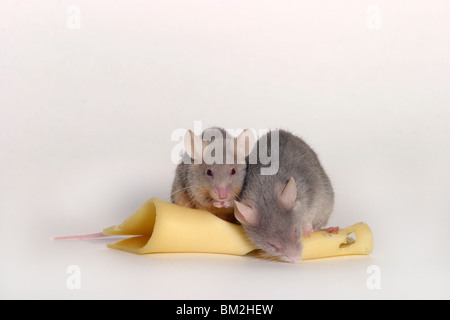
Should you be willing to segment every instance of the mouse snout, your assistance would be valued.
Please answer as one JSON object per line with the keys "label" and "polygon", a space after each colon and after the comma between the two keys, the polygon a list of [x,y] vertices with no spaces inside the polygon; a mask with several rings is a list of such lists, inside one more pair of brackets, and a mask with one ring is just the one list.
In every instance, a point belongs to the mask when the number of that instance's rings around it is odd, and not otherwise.
{"label": "mouse snout", "polygon": [[287,262],[294,263],[299,263],[302,257],[302,246],[298,245],[300,246],[295,246],[295,247],[285,251],[284,253],[284,257],[283,257]]}
{"label": "mouse snout", "polygon": [[219,200],[225,200],[229,198],[231,191],[231,184],[229,184],[224,187],[225,186],[215,186],[214,189],[215,192],[219,198]]}
{"label": "mouse snout", "polygon": [[301,258],[301,253],[299,254],[294,254],[286,255],[286,260],[291,263],[296,263],[300,262]]}

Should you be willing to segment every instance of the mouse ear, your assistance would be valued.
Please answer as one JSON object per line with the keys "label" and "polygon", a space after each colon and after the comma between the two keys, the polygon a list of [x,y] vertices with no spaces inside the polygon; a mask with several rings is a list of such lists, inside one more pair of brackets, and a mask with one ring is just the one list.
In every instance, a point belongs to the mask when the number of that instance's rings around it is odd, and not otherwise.
{"label": "mouse ear", "polygon": [[247,157],[253,149],[255,145],[256,141],[256,136],[252,129],[245,129],[240,135],[235,138],[233,142],[235,141],[236,143],[236,147],[234,150],[234,152],[237,158],[238,163],[245,163],[245,157]]}
{"label": "mouse ear", "polygon": [[297,196],[297,190],[295,181],[293,177],[292,176],[284,188],[279,197],[281,203],[286,209],[290,209],[294,207]]}
{"label": "mouse ear", "polygon": [[202,163],[202,159],[203,151],[205,147],[205,144],[201,138],[196,135],[190,130],[188,130],[185,135],[184,139],[184,143],[185,149],[190,158],[194,160],[195,163]]}
{"label": "mouse ear", "polygon": [[235,200],[234,203],[235,204],[234,213],[235,216],[238,221],[245,225],[252,225],[254,226],[258,224],[257,214],[255,210],[251,207]]}

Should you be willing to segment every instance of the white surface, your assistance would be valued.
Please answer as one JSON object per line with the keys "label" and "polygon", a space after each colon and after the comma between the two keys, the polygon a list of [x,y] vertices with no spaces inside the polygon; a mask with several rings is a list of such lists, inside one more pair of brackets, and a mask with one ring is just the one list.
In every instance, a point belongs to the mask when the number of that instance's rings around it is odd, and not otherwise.
{"label": "white surface", "polygon": [[[447,1],[276,1],[124,1],[1,1],[0,10],[0,298],[75,298],[203,299],[404,298],[450,298],[450,238],[448,234],[450,210],[450,121],[450,26]],[[195,120],[228,128],[287,128],[303,137],[317,151],[334,184],[337,204],[329,225],[347,226],[362,220],[371,226],[376,241],[373,255],[305,262],[295,265],[235,256],[200,254],[167,254],[138,256],[106,248],[106,241],[50,242],[50,236],[95,232],[122,221],[147,199],[154,196],[168,201],[175,164],[170,162],[171,132],[178,128],[192,128]],[[81,289],[70,290],[66,284],[68,266],[77,264],[81,271]],[[375,264],[380,270],[380,289],[369,289],[367,268]],[[72,29],[74,16],[70,4],[80,9],[80,29]]]}

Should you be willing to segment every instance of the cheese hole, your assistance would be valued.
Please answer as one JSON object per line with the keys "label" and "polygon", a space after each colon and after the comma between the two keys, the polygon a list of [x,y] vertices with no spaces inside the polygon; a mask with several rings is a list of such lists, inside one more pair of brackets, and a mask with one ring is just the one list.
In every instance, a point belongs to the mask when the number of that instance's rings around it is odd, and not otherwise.
{"label": "cheese hole", "polygon": [[346,236],[346,242],[339,245],[339,248],[343,248],[351,246],[352,244],[356,242],[356,237],[354,233],[352,232]]}

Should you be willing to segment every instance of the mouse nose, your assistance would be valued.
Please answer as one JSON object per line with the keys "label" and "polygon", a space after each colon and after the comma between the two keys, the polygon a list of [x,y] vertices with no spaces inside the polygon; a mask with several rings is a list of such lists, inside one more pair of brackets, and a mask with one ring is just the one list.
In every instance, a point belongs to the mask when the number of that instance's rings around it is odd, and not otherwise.
{"label": "mouse nose", "polygon": [[300,262],[301,258],[301,255],[295,254],[290,254],[288,255],[284,255],[284,260],[290,263],[296,263]]}
{"label": "mouse nose", "polygon": [[292,256],[287,256],[287,260],[291,263],[296,263],[300,262],[301,258],[301,255],[290,255]]}
{"label": "mouse nose", "polygon": [[285,255],[285,259],[289,262],[292,263],[296,263],[300,262],[300,261],[302,257],[302,250],[300,247],[300,250],[296,249],[297,250],[291,250],[291,251],[286,253]]}
{"label": "mouse nose", "polygon": [[224,187],[220,186],[215,187],[214,189],[216,193],[219,197],[220,200],[223,200],[228,199],[229,196],[231,191],[231,186],[229,183],[228,185]]}

